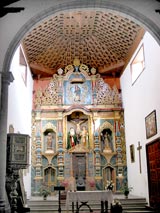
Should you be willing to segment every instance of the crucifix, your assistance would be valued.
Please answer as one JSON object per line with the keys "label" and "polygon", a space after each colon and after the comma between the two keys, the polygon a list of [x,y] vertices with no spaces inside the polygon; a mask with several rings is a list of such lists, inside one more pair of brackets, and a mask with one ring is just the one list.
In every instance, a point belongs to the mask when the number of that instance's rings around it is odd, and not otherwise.
{"label": "crucifix", "polygon": [[141,147],[140,142],[138,142],[138,146],[137,149],[139,152],[139,164],[140,174],[142,172],[141,165],[141,153],[142,145]]}

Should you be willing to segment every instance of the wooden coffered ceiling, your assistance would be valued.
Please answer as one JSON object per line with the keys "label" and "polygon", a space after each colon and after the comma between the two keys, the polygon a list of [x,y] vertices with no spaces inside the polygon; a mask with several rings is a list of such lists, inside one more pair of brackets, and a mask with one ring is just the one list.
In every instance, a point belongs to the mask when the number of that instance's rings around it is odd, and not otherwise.
{"label": "wooden coffered ceiling", "polygon": [[65,11],[52,16],[34,27],[26,36],[23,40],[22,43],[26,56],[34,78],[42,78],[49,77],[56,73],[58,68],[63,68],[68,65],[73,63],[74,58],[79,58],[81,63],[88,65],[90,67],[95,67],[104,79],[105,78],[113,76],[119,77],[121,74],[128,61],[137,47],[144,34],[144,31],[141,26],[129,19],[112,12],[97,10],[90,10],[81,10]]}

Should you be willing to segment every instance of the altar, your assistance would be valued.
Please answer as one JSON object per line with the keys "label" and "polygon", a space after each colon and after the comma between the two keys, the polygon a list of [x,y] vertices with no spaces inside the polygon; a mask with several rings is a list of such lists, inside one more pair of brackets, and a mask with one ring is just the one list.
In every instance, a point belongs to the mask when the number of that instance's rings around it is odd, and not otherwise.
{"label": "altar", "polygon": [[[96,195],[83,194],[86,203],[87,197],[95,196],[97,200],[104,202],[101,195],[106,193],[98,190],[104,190],[108,182],[112,181],[114,184],[113,192],[119,191],[123,184],[127,182],[125,141],[124,128],[124,120],[123,109],[121,105],[121,94],[116,85],[112,87],[94,72],[92,68],[80,63],[80,61],[74,60],[72,64],[65,67],[59,72],[53,75],[53,79],[39,80],[34,86],[34,91],[32,121],[32,167],[32,196],[40,195],[40,190],[43,184],[50,189],[52,196],[54,193],[55,186],[64,186],[66,191],[74,190],[79,191],[92,191],[96,191]],[[73,199],[79,199],[75,197],[82,195],[77,193]],[[74,180],[74,184],[71,184],[71,179]],[[68,196],[72,198],[70,193]]]}
{"label": "altar", "polygon": [[[79,213],[80,208],[83,206],[87,206],[89,208],[90,212],[93,212],[89,204],[89,201],[98,201],[101,206],[101,213],[108,212],[108,205],[110,205],[111,204],[113,200],[113,196],[112,191],[80,191],[72,192],[68,191],[67,193],[66,204],[66,209],[68,213],[69,211],[69,205],[71,201],[72,203],[72,213],[75,213],[73,212]],[[74,208],[76,204],[76,212]]]}

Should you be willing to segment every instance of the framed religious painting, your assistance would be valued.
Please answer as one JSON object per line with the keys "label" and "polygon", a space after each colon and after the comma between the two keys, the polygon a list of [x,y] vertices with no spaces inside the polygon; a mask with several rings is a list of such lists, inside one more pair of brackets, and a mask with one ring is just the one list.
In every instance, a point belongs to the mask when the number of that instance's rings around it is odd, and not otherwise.
{"label": "framed religious painting", "polygon": [[134,144],[131,144],[130,147],[130,153],[131,163],[135,162],[135,153]]}
{"label": "framed religious painting", "polygon": [[157,134],[157,127],[156,114],[156,110],[153,110],[150,114],[145,117],[146,134],[146,138],[148,139],[153,136]]}

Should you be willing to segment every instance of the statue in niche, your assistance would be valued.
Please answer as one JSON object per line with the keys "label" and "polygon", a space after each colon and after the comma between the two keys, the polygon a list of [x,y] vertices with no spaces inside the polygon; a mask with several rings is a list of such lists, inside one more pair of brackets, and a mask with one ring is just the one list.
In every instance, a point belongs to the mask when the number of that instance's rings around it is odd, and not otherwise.
{"label": "statue in niche", "polygon": [[47,149],[52,149],[52,134],[50,133],[48,133],[47,138]]}
{"label": "statue in niche", "polygon": [[50,151],[48,152],[53,151],[51,152],[55,151],[53,149],[53,132],[48,132],[46,136],[47,137],[46,140],[46,152],[47,152]]}
{"label": "statue in niche", "polygon": [[110,147],[109,144],[109,135],[106,131],[106,134],[104,136],[104,146],[108,148]]}
{"label": "statue in niche", "polygon": [[109,129],[104,129],[101,134],[102,149],[103,152],[113,152],[114,151],[113,147],[112,138],[112,131]]}
{"label": "statue in niche", "polygon": [[67,140],[67,149],[69,149],[73,147],[75,147],[75,146],[77,143],[77,137],[75,131],[73,127],[71,127],[69,133],[68,131]]}

